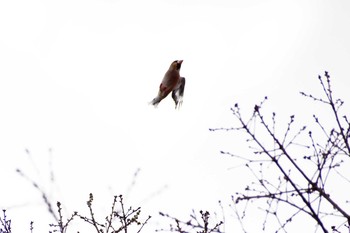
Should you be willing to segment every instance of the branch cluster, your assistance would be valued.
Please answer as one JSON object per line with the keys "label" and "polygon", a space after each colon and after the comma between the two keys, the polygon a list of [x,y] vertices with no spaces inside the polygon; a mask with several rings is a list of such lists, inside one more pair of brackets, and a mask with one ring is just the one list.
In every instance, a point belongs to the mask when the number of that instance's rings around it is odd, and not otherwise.
{"label": "branch cluster", "polygon": [[160,215],[169,219],[176,223],[175,224],[170,224],[168,229],[161,229],[157,231],[166,231],[183,233],[187,233],[195,231],[198,233],[223,233],[223,231],[221,231],[220,226],[222,226],[224,222],[222,221],[218,221],[220,222],[214,224],[214,226],[209,227],[210,223],[210,213],[207,211],[199,211],[200,215],[200,217],[199,218],[196,213],[193,209],[191,216],[190,214],[190,219],[186,221],[180,220],[179,218],[173,217],[168,214],[166,214],[162,212],[159,213]]}
{"label": "branch cluster", "polygon": [[94,228],[96,233],[115,233],[122,232],[127,233],[132,225],[138,226],[136,232],[139,233],[151,217],[150,215],[144,222],[139,221],[139,217],[141,213],[141,207],[134,209],[130,207],[126,209],[124,203],[122,195],[114,196],[110,214],[102,221],[96,219],[95,214],[92,207],[93,201],[93,195],[91,192],[88,199],[87,204],[89,211],[89,216],[81,215],[76,211],[66,220],[63,219],[62,212],[61,203],[57,202],[58,211],[59,219],[57,224],[53,224],[49,225],[55,230],[49,232],[54,232],[65,233],[68,227],[73,220],[77,217],[90,225]]}
{"label": "branch cluster", "polygon": [[[266,216],[262,226],[265,230],[267,220],[272,216],[279,225],[275,232],[282,231],[286,232],[286,227],[294,218],[302,213],[312,218],[315,222],[316,228],[324,232],[336,232],[343,228],[349,230],[350,220],[350,213],[338,201],[331,197],[330,193],[327,189],[327,181],[336,176],[341,177],[338,170],[345,161],[349,159],[350,153],[349,139],[350,135],[350,125],[347,117],[340,114],[340,110],[344,103],[341,99],[334,99],[329,75],[326,71],[324,76],[319,78],[325,97],[320,98],[301,92],[303,96],[330,107],[330,111],[334,120],[334,127],[327,129],[321,122],[320,118],[314,115],[314,120],[323,137],[323,141],[316,140],[312,131],[307,126],[295,127],[295,115],[291,116],[284,132],[278,133],[276,126],[276,113],[272,113],[270,120],[265,118],[262,110],[267,97],[259,104],[254,106],[253,112],[249,118],[243,117],[238,103],[231,109],[233,114],[239,123],[239,127],[212,129],[213,131],[218,130],[238,131],[242,132],[248,137],[247,141],[255,154],[250,160],[245,156],[237,156],[227,152],[221,152],[246,161],[245,165],[257,180],[246,186],[244,193],[237,193],[234,197],[234,205],[243,202],[249,203],[258,200],[265,204],[262,208]],[[335,217],[342,220],[336,222],[328,221],[329,217]],[[286,205],[291,211],[286,217],[285,210]],[[244,216],[245,211],[240,216]]]}
{"label": "branch cluster", "polygon": [[0,227],[0,233],[11,233],[11,220],[9,220],[7,219],[6,210],[3,210],[3,215],[0,219],[1,226]]}

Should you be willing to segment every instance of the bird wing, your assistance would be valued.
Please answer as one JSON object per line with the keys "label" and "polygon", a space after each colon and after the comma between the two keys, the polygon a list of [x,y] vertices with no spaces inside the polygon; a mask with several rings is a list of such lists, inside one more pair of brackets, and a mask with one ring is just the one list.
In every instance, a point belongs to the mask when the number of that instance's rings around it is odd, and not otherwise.
{"label": "bird wing", "polygon": [[175,108],[180,108],[181,104],[182,105],[184,93],[185,85],[185,78],[181,76],[177,84],[173,90],[172,93],[172,97],[175,102]]}

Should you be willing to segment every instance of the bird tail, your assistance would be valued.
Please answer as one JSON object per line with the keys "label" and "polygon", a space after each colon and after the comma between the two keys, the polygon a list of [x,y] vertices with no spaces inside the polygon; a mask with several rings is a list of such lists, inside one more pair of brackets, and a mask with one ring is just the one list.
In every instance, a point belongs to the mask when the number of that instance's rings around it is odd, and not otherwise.
{"label": "bird tail", "polygon": [[158,96],[156,97],[151,101],[148,103],[151,104],[156,107],[157,107],[157,106],[160,102],[162,99]]}

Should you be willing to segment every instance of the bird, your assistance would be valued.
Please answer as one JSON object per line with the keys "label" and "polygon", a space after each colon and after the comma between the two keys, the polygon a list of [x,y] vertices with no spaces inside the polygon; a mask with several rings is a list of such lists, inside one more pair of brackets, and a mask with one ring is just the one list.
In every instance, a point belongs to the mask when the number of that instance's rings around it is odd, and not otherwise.
{"label": "bird", "polygon": [[175,104],[175,109],[179,109],[181,106],[183,102],[184,91],[185,85],[185,78],[180,76],[180,71],[183,60],[176,60],[171,63],[171,64],[169,68],[165,74],[161,83],[159,87],[159,91],[157,95],[150,103],[156,107],[162,100],[168,96],[171,91],[172,93],[172,99],[174,100]]}

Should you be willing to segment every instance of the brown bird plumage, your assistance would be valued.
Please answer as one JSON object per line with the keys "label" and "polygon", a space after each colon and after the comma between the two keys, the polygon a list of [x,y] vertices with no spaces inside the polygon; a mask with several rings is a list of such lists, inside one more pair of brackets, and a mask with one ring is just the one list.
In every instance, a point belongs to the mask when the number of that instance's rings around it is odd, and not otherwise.
{"label": "brown bird plumage", "polygon": [[151,102],[152,105],[157,106],[162,100],[168,96],[171,91],[172,93],[172,97],[175,102],[175,108],[179,108],[181,105],[183,101],[184,90],[185,86],[185,78],[181,77],[180,76],[180,71],[183,60],[177,60],[173,62],[172,62],[168,70],[165,74],[163,79],[160,85],[158,94]]}

